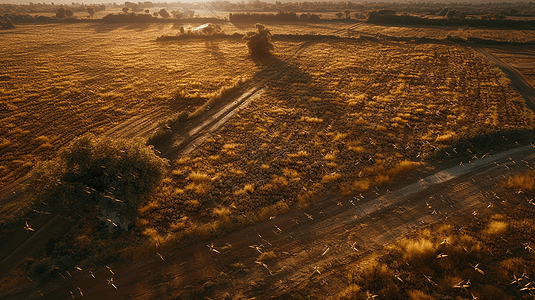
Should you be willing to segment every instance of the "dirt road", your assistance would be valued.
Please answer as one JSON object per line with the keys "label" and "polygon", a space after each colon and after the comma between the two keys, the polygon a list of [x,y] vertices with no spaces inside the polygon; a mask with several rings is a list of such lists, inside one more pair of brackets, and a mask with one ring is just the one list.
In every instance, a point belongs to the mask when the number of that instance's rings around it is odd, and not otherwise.
{"label": "dirt road", "polygon": [[[182,154],[190,153],[203,142],[215,131],[251,101],[259,97],[263,92],[265,83],[284,71],[285,61],[276,60],[274,65],[265,69],[257,76],[257,80],[243,93],[232,96],[217,103],[210,108],[199,118],[185,124],[178,126],[170,145],[158,149],[162,156],[172,159]],[[36,231],[28,233],[22,227],[8,235],[0,251],[0,279],[8,274],[22,263],[27,256],[36,255],[42,245],[48,241],[52,236],[65,233],[72,226],[72,222],[65,223],[62,218],[46,215],[39,215],[29,224],[35,227]],[[161,111],[154,111],[143,115],[134,117],[116,126],[105,133],[106,136],[117,138],[131,138],[138,137],[147,138],[155,129],[161,119],[165,117]],[[4,206],[3,210],[10,206],[15,210],[21,210],[16,205],[25,201],[22,190],[25,181],[23,177],[15,183],[0,191],[0,204]],[[286,61],[299,54],[309,44],[305,42]]]}
{"label": "dirt road", "polygon": [[527,105],[530,109],[535,110],[535,89],[531,86],[520,72],[516,68],[505,62],[491,53],[486,49],[482,47],[472,47],[476,50],[482,54],[487,58],[497,65],[504,73],[506,73],[511,80],[514,88],[519,91],[525,100]]}
{"label": "dirt road", "polygon": [[[497,205],[501,204],[499,184],[505,176],[527,169],[529,164],[535,164],[535,149],[530,145],[461,164],[433,174],[406,185],[385,187],[357,197],[330,197],[315,205],[244,228],[226,236],[197,244],[175,252],[156,254],[151,258],[113,270],[113,274],[106,270],[92,278],[87,272],[80,272],[72,278],[61,279],[61,285],[55,290],[44,295],[48,299],[71,299],[70,292],[80,288],[86,297],[113,299],[187,299],[196,295],[205,295],[219,300],[226,294],[265,298],[271,296],[284,297],[299,290],[307,293],[316,292],[318,298],[324,298],[345,284],[345,278],[340,270],[368,251],[376,249],[399,238],[412,229],[459,215],[470,217],[487,209],[490,203]],[[261,252],[273,251],[277,257],[262,264],[256,262]],[[117,290],[107,283],[112,277]],[[214,252],[206,244],[213,245]]]}
{"label": "dirt road", "polygon": [[[503,178],[494,175],[512,174],[528,167],[516,161],[525,161],[531,164],[535,163],[535,152],[531,145],[469,162],[434,174],[412,183],[375,190],[371,193],[354,197],[330,197],[304,210],[300,210],[237,231],[229,235],[206,242],[214,245],[213,251],[203,243],[191,246],[176,252],[156,254],[151,258],[113,270],[113,274],[106,270],[92,277],[85,271],[75,271],[72,278],[61,279],[44,296],[49,299],[72,299],[71,292],[83,291],[84,296],[117,299],[156,299],[188,298],[194,295],[205,295],[220,299],[224,294],[252,296],[276,296],[281,297],[299,290],[326,295],[337,290],[345,281],[345,277],[337,273],[340,268],[357,259],[360,255],[397,239],[413,228],[442,220],[454,215],[470,215],[473,211],[485,209],[489,204],[499,200],[489,193]],[[175,150],[191,151],[209,134],[218,128],[245,101],[241,101],[223,114],[210,113],[193,134],[189,134],[188,143],[177,142]],[[137,119],[131,122],[132,126],[126,125],[114,131],[113,136],[120,136],[120,132],[132,132],[135,124],[146,124],[149,119]],[[533,89],[523,81],[510,75],[523,95],[533,96]],[[15,297],[28,299],[41,297],[36,288],[21,291]],[[22,243],[18,249],[35,249],[46,237],[38,235],[39,229],[33,239],[37,244]],[[277,257],[263,264],[255,262],[260,253],[273,251]],[[18,264],[14,258],[0,261],[0,270],[11,269]],[[262,91],[258,88],[251,92],[247,99]],[[25,256],[17,258],[20,262]]]}

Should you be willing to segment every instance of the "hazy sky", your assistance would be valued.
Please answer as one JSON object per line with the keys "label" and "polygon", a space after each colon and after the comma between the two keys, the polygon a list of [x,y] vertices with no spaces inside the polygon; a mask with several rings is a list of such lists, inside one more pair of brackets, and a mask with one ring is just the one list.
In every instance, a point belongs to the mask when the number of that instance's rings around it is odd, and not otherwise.
{"label": "hazy sky", "polygon": [[[71,4],[72,2],[76,2],[88,4],[113,3],[121,4],[125,2],[125,0],[87,0],[83,1],[61,0],[45,0],[47,1],[39,0],[0,0],[0,3],[21,4],[29,4],[29,2],[38,3],[44,2],[48,4],[52,3],[57,4]],[[436,0],[431,2],[451,3],[452,2],[462,3],[466,2],[471,3],[490,3],[503,2],[503,0],[456,0]],[[426,2],[426,0],[368,0],[368,2],[395,2],[399,3],[410,2]],[[166,0],[156,1],[152,0],[153,3],[164,2],[208,2],[212,0]],[[302,2],[306,0],[284,0],[281,2]],[[151,1],[149,0],[126,0],[128,1],[137,3],[138,2]],[[513,2],[529,2],[533,0],[514,0]],[[263,2],[274,3],[276,0],[259,0]],[[326,1],[328,2],[333,0],[307,0],[312,2],[321,1]],[[365,2],[365,0],[352,0],[353,3]],[[241,2],[241,0],[228,0],[231,2]],[[349,0],[340,0],[343,1],[351,1]],[[243,1],[248,2],[248,0]]]}
{"label": "hazy sky", "polygon": [[[79,1],[73,0],[45,0],[47,1],[39,0],[0,0],[0,3],[19,4],[29,4],[30,2],[37,3],[41,3],[52,4],[50,3],[59,4],[70,4],[74,2],[76,3],[93,4],[108,3],[112,3],[123,4],[125,0],[93,0],[88,1],[88,0],[83,1],[77,0]],[[163,0],[161,1],[152,1],[153,3],[164,2],[179,2],[183,3],[190,2],[207,2],[212,0]],[[138,3],[137,2],[151,1],[149,0],[126,0],[127,1]],[[236,2],[235,0],[230,2]]]}

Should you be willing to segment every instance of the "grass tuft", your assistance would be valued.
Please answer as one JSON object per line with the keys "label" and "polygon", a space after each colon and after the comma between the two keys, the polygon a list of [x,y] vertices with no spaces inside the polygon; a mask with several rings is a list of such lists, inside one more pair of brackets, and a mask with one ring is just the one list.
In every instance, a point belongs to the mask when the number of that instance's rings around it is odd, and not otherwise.
{"label": "grass tuft", "polygon": [[505,186],[508,188],[512,188],[516,190],[529,191],[533,191],[535,187],[535,171],[531,170],[528,171],[521,174],[518,174],[512,177],[508,178],[506,182],[505,181]]}
{"label": "grass tuft", "polygon": [[303,116],[299,121],[310,123],[323,123],[323,119],[314,117],[309,117]]}
{"label": "grass tuft", "polygon": [[486,229],[484,231],[485,234],[492,235],[497,235],[505,233],[507,230],[508,225],[506,222],[500,221],[493,221],[488,224]]}
{"label": "grass tuft", "polygon": [[275,258],[277,258],[277,256],[274,251],[268,251],[270,252],[265,252],[260,255],[257,259],[257,261],[262,262],[274,259]]}
{"label": "grass tuft", "polygon": [[330,174],[328,174],[323,176],[321,182],[323,183],[327,183],[339,180],[343,176],[339,173],[334,172]]}

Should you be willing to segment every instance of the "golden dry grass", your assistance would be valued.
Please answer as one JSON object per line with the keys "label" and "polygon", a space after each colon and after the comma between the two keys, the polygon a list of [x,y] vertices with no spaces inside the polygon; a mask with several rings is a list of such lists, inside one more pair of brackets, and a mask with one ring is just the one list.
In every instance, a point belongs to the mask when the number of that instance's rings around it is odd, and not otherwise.
{"label": "golden dry grass", "polygon": [[274,259],[275,258],[277,258],[277,256],[274,251],[268,251],[270,252],[265,252],[261,254],[260,255],[257,259],[257,261],[262,262]]}
{"label": "golden dry grass", "polygon": [[529,191],[533,191],[535,187],[535,171],[530,170],[521,174],[518,174],[512,177],[510,177],[505,181],[504,185],[508,188],[512,188],[516,190]]}
{"label": "golden dry grass", "polygon": [[238,41],[197,41],[156,43],[155,39],[162,34],[174,31],[172,24],[157,24],[127,27],[109,24],[50,24],[40,26],[22,25],[11,31],[3,34],[0,52],[0,65],[4,66],[1,74],[9,76],[9,80],[0,81],[0,160],[0,188],[23,176],[35,162],[48,158],[61,146],[75,137],[89,131],[100,134],[127,119],[155,111],[169,113],[185,109],[190,111],[207,101],[227,92],[228,87],[234,86],[239,78],[251,78],[257,69],[253,61],[247,58],[247,49]]}
{"label": "golden dry grass", "polygon": [[[173,167],[174,172],[186,174],[192,172],[210,173],[215,180],[200,193],[191,188],[178,196],[161,193],[154,198],[176,213],[171,216],[147,217],[158,221],[151,225],[165,232],[169,224],[184,216],[194,218],[197,213],[211,210],[216,198],[218,204],[229,208],[233,215],[246,214],[281,201],[290,207],[296,202],[302,207],[318,199],[327,191],[346,195],[388,183],[423,164],[417,161],[432,154],[435,150],[476,127],[492,130],[532,128],[534,116],[518,99],[520,95],[504,80],[505,76],[500,70],[485,61],[471,49],[441,44],[397,43],[393,42],[385,43],[361,40],[357,42],[341,42],[335,41],[311,43],[296,57],[283,64],[279,69],[281,73],[267,84],[268,88],[259,101],[254,101],[223,127],[218,134],[200,146],[198,151],[179,159]],[[182,189],[192,183],[181,177],[174,177],[167,190]],[[200,203],[191,213],[184,203],[194,199]]]}
{"label": "golden dry grass", "polygon": [[535,233],[532,227],[533,222],[531,216],[533,212],[532,206],[528,206],[511,191],[508,198],[512,205],[500,209],[504,214],[489,215],[486,219],[473,218],[459,228],[450,224],[446,221],[414,232],[407,237],[377,252],[372,252],[347,268],[348,286],[338,295],[338,299],[347,299],[347,294],[355,294],[361,291],[368,291],[382,298],[394,299],[434,299],[437,295],[454,298],[479,297],[483,299],[523,299],[523,287],[528,283],[517,283],[515,279],[525,276],[529,277],[533,276],[533,250],[529,250],[530,242],[524,242],[532,239]]}
{"label": "golden dry grass", "polygon": [[[137,225],[148,244],[123,247],[120,253],[125,257],[134,257],[175,247],[182,239],[214,236],[287,212],[297,205],[304,207],[327,193],[352,194],[385,184],[422,165],[418,161],[457,136],[479,126],[491,130],[531,128],[534,118],[503,73],[469,49],[452,45],[366,41],[275,42],[280,55],[273,61],[279,68],[260,72],[262,67],[249,58],[243,43],[231,41],[192,41],[176,43],[155,43],[154,39],[170,28],[165,25],[151,25],[142,30],[123,29],[116,26],[68,25],[59,28],[52,24],[48,30],[37,32],[26,26],[27,34],[10,38],[10,43],[24,46],[10,54],[12,46],[2,48],[0,62],[8,66],[7,71],[13,80],[0,83],[1,106],[8,108],[0,113],[1,151],[0,170],[3,184],[21,176],[36,161],[53,153],[58,146],[86,131],[102,133],[123,120],[157,110],[174,113],[182,108],[199,115],[210,103],[202,105],[236,83],[236,77],[255,83],[270,74],[277,74],[267,82],[264,94],[233,118],[216,134],[188,156],[172,161],[172,170],[155,195],[140,207]],[[375,288],[388,298],[397,293],[393,268],[376,258],[354,270],[354,281],[366,280],[366,289]],[[437,239],[425,234],[401,246],[412,261],[436,255]],[[451,252],[461,255],[465,248],[475,255],[482,254],[482,241],[467,234],[455,235],[443,229],[452,239]],[[36,51],[44,43],[54,41],[58,35],[69,37],[48,51]],[[498,225],[489,227],[488,235],[493,238],[503,230]],[[523,228],[534,224],[510,224],[506,229]],[[519,261],[507,261],[508,267],[516,272]],[[359,294],[358,282],[346,294]],[[442,280],[448,283],[462,275],[454,274]],[[301,45],[302,53],[290,58]]]}

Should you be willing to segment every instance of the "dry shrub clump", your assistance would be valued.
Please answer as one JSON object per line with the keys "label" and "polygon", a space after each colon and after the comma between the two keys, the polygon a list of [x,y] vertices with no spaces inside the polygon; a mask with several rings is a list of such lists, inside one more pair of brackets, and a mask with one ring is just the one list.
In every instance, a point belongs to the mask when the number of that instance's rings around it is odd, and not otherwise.
{"label": "dry shrub clump", "polygon": [[370,291],[377,294],[381,297],[390,299],[395,297],[400,292],[394,278],[395,272],[384,262],[378,257],[372,256],[354,267],[350,270],[348,275],[350,284],[354,286],[353,293],[357,292],[355,288],[356,286],[360,286],[364,290]]}
{"label": "dry shrub clump", "polygon": [[260,255],[257,259],[257,261],[262,262],[266,261],[271,260],[277,257],[277,255],[273,252],[275,251],[268,251],[270,252],[265,252]]}
{"label": "dry shrub clump", "polygon": [[411,261],[413,260],[417,260],[419,261],[427,259],[434,256],[436,251],[435,245],[428,239],[422,238],[423,239],[415,240],[411,239],[403,241],[402,244],[404,249],[403,254],[404,259]]}
{"label": "dry shrub clump", "polygon": [[249,52],[252,56],[259,57],[265,57],[270,55],[274,49],[273,43],[271,41],[272,34],[271,34],[270,30],[265,27],[265,25],[259,24],[254,24],[258,32],[248,32],[244,35],[243,39],[247,41],[247,47],[249,48]]}
{"label": "dry shrub clump", "polygon": [[484,231],[485,234],[490,235],[496,235],[505,233],[507,229],[508,225],[506,222],[500,221],[492,221],[487,225],[487,229],[485,230]]}
{"label": "dry shrub clump", "polygon": [[524,173],[515,175],[515,176],[508,178],[505,182],[505,186],[508,188],[512,188],[516,190],[520,190],[529,192],[534,190],[535,186],[535,171],[531,170],[529,170]]}

